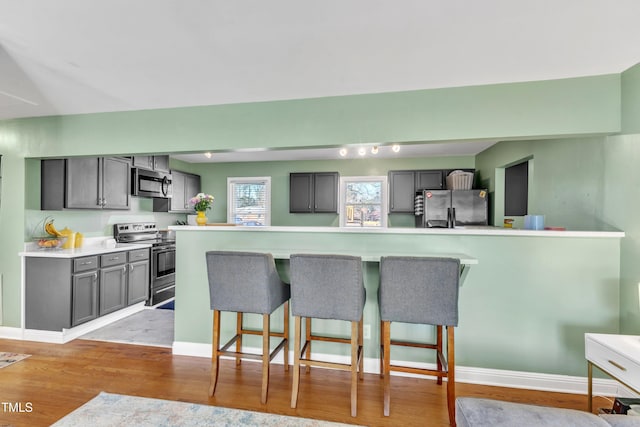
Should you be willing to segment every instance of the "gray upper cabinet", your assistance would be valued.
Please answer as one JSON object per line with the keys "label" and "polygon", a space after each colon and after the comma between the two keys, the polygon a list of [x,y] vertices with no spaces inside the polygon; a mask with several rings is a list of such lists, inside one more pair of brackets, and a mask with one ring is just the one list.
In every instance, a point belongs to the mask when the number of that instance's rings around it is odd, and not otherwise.
{"label": "gray upper cabinet", "polygon": [[415,171],[389,171],[389,211],[392,213],[414,213],[415,179]]}
{"label": "gray upper cabinet", "polygon": [[109,209],[126,210],[130,209],[130,162],[123,158],[79,157],[77,158],[42,160],[41,165],[41,209],[46,210],[77,209]]}
{"label": "gray upper cabinet", "polygon": [[153,203],[153,212],[165,212],[188,213],[193,212],[193,208],[189,203],[189,199],[201,191],[201,179],[199,175],[173,170],[171,171],[172,181],[172,197],[169,199],[164,199],[154,198]]}
{"label": "gray upper cabinet", "polygon": [[389,171],[389,213],[413,213],[415,192],[421,189],[442,189],[446,188],[445,183],[446,170],[403,170],[399,171]]}
{"label": "gray upper cabinet", "polygon": [[156,155],[154,156],[136,156],[132,157],[132,166],[149,170],[153,170],[161,172],[169,172],[169,155]]}
{"label": "gray upper cabinet", "polygon": [[313,173],[290,173],[290,194],[289,198],[290,202],[290,213],[309,213],[313,211]]}
{"label": "gray upper cabinet", "polygon": [[440,170],[419,170],[415,172],[415,191],[422,189],[445,189],[444,171]]}
{"label": "gray upper cabinet", "polygon": [[290,213],[338,213],[338,194],[339,174],[336,172],[321,172],[317,173],[290,173]]}

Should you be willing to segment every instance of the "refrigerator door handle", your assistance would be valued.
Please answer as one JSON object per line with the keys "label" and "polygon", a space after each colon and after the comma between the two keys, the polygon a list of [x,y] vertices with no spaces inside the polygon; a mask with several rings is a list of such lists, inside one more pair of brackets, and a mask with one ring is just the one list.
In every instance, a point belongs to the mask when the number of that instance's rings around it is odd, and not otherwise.
{"label": "refrigerator door handle", "polygon": [[455,207],[452,207],[451,210],[452,213],[451,218],[451,228],[455,228],[456,224],[456,216]]}
{"label": "refrigerator door handle", "polygon": [[452,209],[453,208],[449,207],[447,209],[447,228],[452,228]]}

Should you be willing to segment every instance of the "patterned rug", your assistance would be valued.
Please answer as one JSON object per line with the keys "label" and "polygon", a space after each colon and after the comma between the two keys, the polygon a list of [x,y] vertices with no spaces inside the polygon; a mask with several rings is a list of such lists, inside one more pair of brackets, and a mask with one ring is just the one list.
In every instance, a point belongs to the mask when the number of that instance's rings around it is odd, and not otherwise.
{"label": "patterned rug", "polygon": [[27,354],[22,354],[6,352],[0,352],[0,368],[3,368],[29,357],[31,356]]}
{"label": "patterned rug", "polygon": [[118,426],[154,427],[159,426],[187,426],[191,427],[206,426],[255,426],[302,427],[331,427],[348,426],[344,424],[317,420],[212,406],[130,396],[102,392],[97,396],[52,425],[56,427],[87,426],[95,427]]}

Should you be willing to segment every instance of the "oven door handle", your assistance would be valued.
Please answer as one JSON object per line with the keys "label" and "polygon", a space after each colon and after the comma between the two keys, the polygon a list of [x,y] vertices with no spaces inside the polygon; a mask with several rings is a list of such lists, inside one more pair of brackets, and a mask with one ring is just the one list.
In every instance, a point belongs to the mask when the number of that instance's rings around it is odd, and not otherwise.
{"label": "oven door handle", "polygon": [[170,252],[175,252],[175,247],[171,248],[161,249],[155,250],[154,248],[153,252],[154,254],[158,254]]}
{"label": "oven door handle", "polygon": [[154,295],[165,291],[171,289],[175,288],[176,284],[154,291]]}

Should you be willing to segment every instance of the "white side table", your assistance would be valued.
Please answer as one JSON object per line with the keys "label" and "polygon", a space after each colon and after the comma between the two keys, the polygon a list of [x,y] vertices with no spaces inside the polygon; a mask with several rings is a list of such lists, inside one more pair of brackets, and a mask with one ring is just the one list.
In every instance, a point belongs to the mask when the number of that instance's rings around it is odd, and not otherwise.
{"label": "white side table", "polygon": [[592,413],[592,376],[593,366],[595,366],[610,376],[634,391],[640,394],[640,336],[628,335],[598,334],[588,333],[585,336],[585,356],[588,362],[588,411]]}

